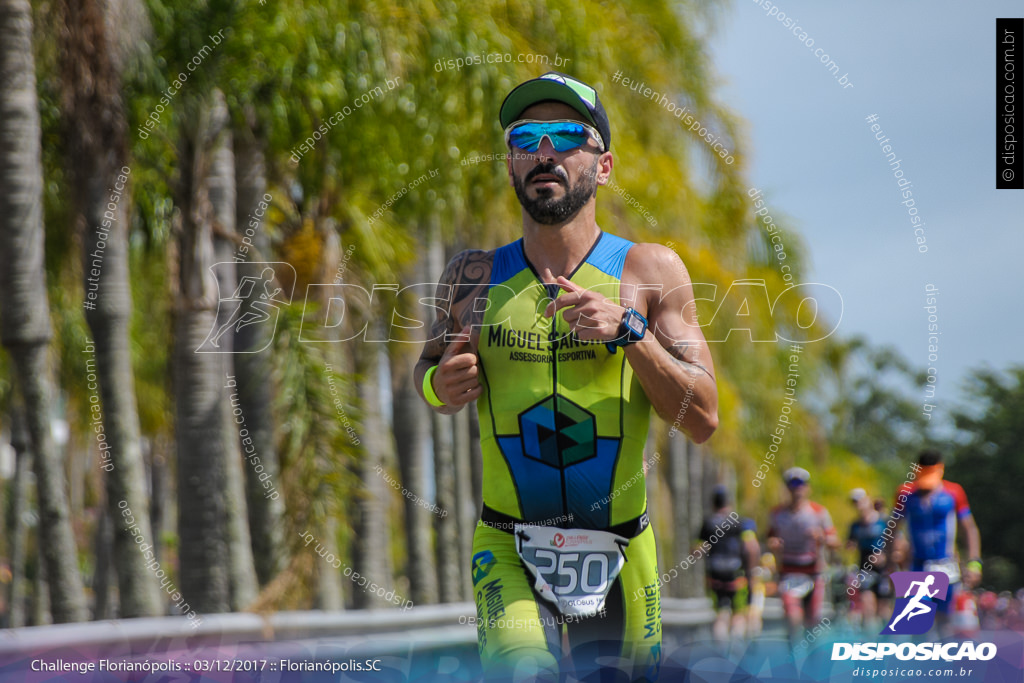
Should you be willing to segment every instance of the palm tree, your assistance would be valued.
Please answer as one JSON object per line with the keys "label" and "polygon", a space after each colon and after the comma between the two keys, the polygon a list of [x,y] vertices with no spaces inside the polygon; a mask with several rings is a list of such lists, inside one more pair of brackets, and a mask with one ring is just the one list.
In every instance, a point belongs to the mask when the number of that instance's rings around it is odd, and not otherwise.
{"label": "palm tree", "polygon": [[[258,588],[248,523],[243,465],[241,458],[241,442],[239,419],[246,424],[244,409],[236,416],[236,406],[228,401],[237,396],[225,389],[222,410],[224,457],[227,485],[224,493],[229,539],[232,609],[243,609],[255,599]],[[223,128],[213,137],[210,149],[207,182],[213,222],[214,252],[219,291],[223,297],[233,295],[238,283],[234,260],[236,245],[235,223],[236,205],[235,163],[227,104],[222,92],[217,89],[212,92],[210,119]],[[216,328],[227,331],[220,338],[222,374],[225,378],[233,372],[234,330],[229,319],[233,312],[232,308],[218,306]]]}
{"label": "palm tree", "polygon": [[33,56],[31,8],[27,0],[1,0],[0,5],[0,188],[0,328],[0,341],[12,356],[15,379],[24,403],[38,491],[40,546],[49,583],[51,613],[55,622],[81,621],[88,617],[83,586],[77,563],[77,552],[69,518],[65,476],[50,432],[50,412],[54,390],[51,369],[47,356],[52,333],[45,282],[40,129]]}
{"label": "palm tree", "polygon": [[[358,383],[358,398],[365,411],[362,422],[363,432],[360,436],[362,443],[362,460],[358,463],[359,476],[364,488],[356,500],[353,523],[355,534],[353,553],[354,569],[380,585],[390,586],[390,549],[386,501],[390,490],[386,482],[377,472],[386,462],[391,440],[386,433],[380,409],[381,399],[379,370],[381,366],[379,344],[369,343],[357,343],[354,354],[356,374],[364,379]],[[386,604],[378,594],[355,590],[355,605],[364,608]]]}
{"label": "palm tree", "polygon": [[[407,572],[410,582],[410,598],[417,604],[435,603],[438,599],[438,582],[431,551],[433,513],[419,503],[418,498],[425,496],[427,491],[427,454],[431,436],[431,413],[417,393],[412,381],[412,370],[419,352],[419,346],[424,340],[421,328],[413,332],[412,338],[403,338],[390,345],[392,404],[392,422],[401,482],[413,495],[403,497],[405,517],[405,534],[408,550]],[[405,285],[427,282],[423,266],[412,269],[412,282],[406,281]],[[408,316],[420,320],[424,317],[424,308],[418,301],[409,303],[412,309]],[[438,537],[438,548],[453,539]],[[450,470],[436,469],[439,483],[442,475]],[[441,490],[438,486],[438,506],[442,507]],[[449,544],[448,548],[456,551],[455,544]],[[416,297],[421,296],[421,290],[417,288]]]}
{"label": "palm tree", "polygon": [[[236,353],[232,357],[237,383],[238,398],[245,415],[255,457],[245,460],[246,500],[250,533],[257,576],[261,585],[267,584],[288,562],[284,541],[284,499],[277,484],[280,480],[280,467],[275,438],[275,414],[272,408],[273,396],[272,355],[268,348],[273,331],[262,325],[250,325],[237,332],[234,341]],[[266,211],[260,207],[267,204],[267,184],[262,135],[253,107],[247,107],[244,124],[236,127],[234,138],[235,172],[237,189],[236,228],[239,237],[247,236],[251,229],[253,248],[244,254],[245,261],[268,261],[271,257]],[[269,493],[264,484],[267,480],[272,482],[273,490]],[[256,471],[255,462],[262,466],[263,472]]]}
{"label": "palm tree", "polygon": [[226,434],[225,354],[197,352],[217,325],[218,297],[217,283],[210,269],[214,262],[214,209],[210,195],[211,161],[209,151],[225,131],[226,118],[212,102],[198,98],[185,103],[191,116],[185,115],[180,137],[180,176],[177,203],[182,214],[178,246],[178,286],[175,331],[175,362],[176,430],[181,592],[193,610],[208,613],[225,612],[231,610],[232,562],[230,551],[231,533],[224,494],[228,488],[227,459],[232,452]]}
{"label": "palm tree", "polygon": [[84,227],[82,260],[85,285],[85,315],[95,341],[96,368],[111,466],[105,477],[108,522],[112,522],[113,549],[122,616],[155,616],[163,613],[156,575],[149,570],[121,506],[126,505],[147,543],[155,541],[148,514],[134,377],[131,363],[129,325],[132,308],[129,274],[130,173],[124,108],[121,93],[121,63],[108,31],[103,9],[97,0],[60,1],[58,11],[61,16],[61,61],[67,164],[70,173],[73,203]]}

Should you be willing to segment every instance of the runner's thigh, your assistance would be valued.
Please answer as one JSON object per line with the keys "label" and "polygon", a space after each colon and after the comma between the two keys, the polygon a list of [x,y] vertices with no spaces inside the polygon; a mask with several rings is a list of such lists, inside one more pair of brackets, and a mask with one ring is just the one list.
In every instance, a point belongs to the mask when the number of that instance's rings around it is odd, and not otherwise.
{"label": "runner's thigh", "polygon": [[529,676],[532,670],[557,676],[561,644],[561,630],[555,611],[534,594],[531,581],[516,552],[514,535],[479,523],[474,534],[472,576],[477,616],[477,637],[482,666],[487,675]]}

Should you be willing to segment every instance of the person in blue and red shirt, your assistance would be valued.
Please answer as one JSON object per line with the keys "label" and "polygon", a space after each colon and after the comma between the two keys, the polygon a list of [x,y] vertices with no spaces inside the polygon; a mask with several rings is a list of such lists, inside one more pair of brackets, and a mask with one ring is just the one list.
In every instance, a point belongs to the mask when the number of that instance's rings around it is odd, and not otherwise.
{"label": "person in blue and red shirt", "polygon": [[[949,576],[949,591],[945,600],[937,605],[940,630],[944,629],[961,583],[969,590],[980,582],[982,568],[979,530],[970,510],[966,495],[959,484],[943,480],[944,470],[942,454],[934,450],[925,450],[920,453],[918,460],[920,469],[914,482],[902,486],[898,492],[894,507],[894,512],[905,506],[903,516],[907,523],[909,561],[911,571],[942,571]],[[958,527],[962,530],[969,560],[962,573],[956,545]]]}

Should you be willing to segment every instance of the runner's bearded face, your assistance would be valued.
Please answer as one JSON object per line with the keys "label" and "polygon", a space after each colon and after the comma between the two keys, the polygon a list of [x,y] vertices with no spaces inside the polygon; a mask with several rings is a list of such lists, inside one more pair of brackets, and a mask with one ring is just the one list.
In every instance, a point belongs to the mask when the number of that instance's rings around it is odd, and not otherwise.
{"label": "runner's bearded face", "polygon": [[[513,156],[510,166],[514,190],[523,208],[537,223],[548,225],[560,224],[571,220],[596,194],[600,147],[597,141],[591,138],[578,147],[561,152],[557,151],[551,138],[546,136],[533,151],[526,151],[511,145]],[[577,116],[569,106],[559,103],[542,103],[526,109],[520,118],[541,121],[549,121],[573,119]]]}
{"label": "runner's bearded face", "polygon": [[[524,176],[520,176],[513,165],[513,181],[516,194],[521,204],[528,214],[538,223],[546,225],[560,224],[571,220],[596,193],[597,185],[596,174],[597,158],[593,157],[592,165],[574,182],[570,181],[565,171],[554,164],[546,161],[539,163]],[[537,176],[544,178],[549,182],[536,181]],[[555,176],[558,180],[551,183],[550,176]]]}

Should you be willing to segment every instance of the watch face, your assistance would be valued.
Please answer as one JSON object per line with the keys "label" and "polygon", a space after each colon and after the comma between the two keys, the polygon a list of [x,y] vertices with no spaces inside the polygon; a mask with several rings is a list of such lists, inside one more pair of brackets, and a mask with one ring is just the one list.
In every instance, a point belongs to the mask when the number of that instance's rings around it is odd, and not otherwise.
{"label": "watch face", "polygon": [[644,332],[644,327],[643,323],[636,314],[630,313],[627,318],[626,323],[627,327],[637,336],[641,336]]}

